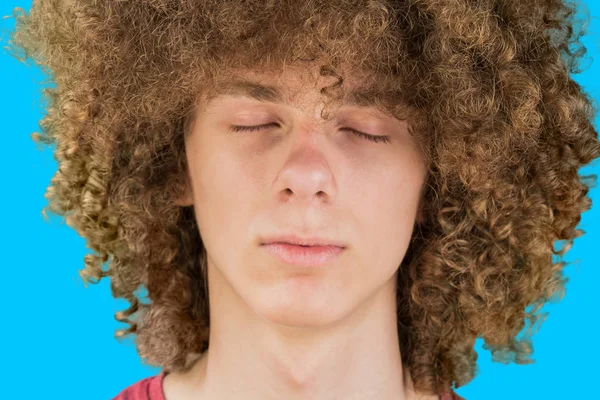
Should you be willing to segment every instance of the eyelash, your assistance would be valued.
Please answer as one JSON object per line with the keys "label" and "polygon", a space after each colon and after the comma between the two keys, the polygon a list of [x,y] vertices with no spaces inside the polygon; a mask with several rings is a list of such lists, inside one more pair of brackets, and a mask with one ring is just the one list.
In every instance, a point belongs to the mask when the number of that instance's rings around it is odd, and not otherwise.
{"label": "eyelash", "polygon": [[[390,136],[379,136],[367,134],[352,128],[342,128],[342,130],[349,131],[358,136],[373,142],[380,143],[378,142],[389,143],[390,141]],[[232,125],[231,130],[236,132],[243,131],[257,131],[270,126],[279,125],[275,123],[266,124],[254,126],[244,126]]]}

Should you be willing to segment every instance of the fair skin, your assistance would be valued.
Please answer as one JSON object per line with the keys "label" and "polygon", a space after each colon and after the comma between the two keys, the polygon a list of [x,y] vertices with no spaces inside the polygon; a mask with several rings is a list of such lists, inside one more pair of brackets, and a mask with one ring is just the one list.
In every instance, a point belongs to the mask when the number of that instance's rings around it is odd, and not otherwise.
{"label": "fair skin", "polygon": [[[396,321],[396,272],[407,250],[419,209],[419,199],[427,168],[405,123],[369,107],[344,105],[332,109],[330,120],[320,118],[323,97],[318,90],[336,79],[319,76],[317,68],[285,68],[282,74],[248,73],[240,76],[244,80],[280,88],[282,99],[257,99],[240,89],[216,96],[199,109],[185,145],[191,186],[178,205],[193,205],[206,252],[210,310],[210,347],[188,373],[169,373],[163,382],[166,400],[211,399],[297,399],[398,400],[415,398],[410,375],[401,361]],[[260,241],[264,236],[283,233],[332,238],[345,244],[340,256],[324,266],[306,268],[287,264],[265,251]],[[389,136],[389,142],[372,142],[344,128],[352,128],[371,135]],[[255,131],[230,131],[232,125],[253,126],[275,123]]]}

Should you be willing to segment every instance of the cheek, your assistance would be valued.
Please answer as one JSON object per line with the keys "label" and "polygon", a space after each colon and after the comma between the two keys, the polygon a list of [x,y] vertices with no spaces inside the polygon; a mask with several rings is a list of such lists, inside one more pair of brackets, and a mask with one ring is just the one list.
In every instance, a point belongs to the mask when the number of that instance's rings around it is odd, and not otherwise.
{"label": "cheek", "polygon": [[224,238],[228,241],[235,240],[237,233],[247,217],[245,209],[249,195],[247,180],[243,170],[230,153],[218,148],[215,143],[205,141],[189,147],[190,151],[188,158],[194,196],[194,208],[199,229],[207,248],[221,247],[221,242]]}
{"label": "cheek", "polygon": [[414,219],[413,214],[416,210],[422,182],[421,172],[409,166],[390,169],[380,168],[379,171],[384,170],[385,172],[376,172],[363,177],[360,182],[353,183],[355,192],[361,195],[352,197],[357,201],[356,206],[365,212],[370,214],[374,219],[385,223],[402,223],[402,221]]}
{"label": "cheek", "polygon": [[[228,231],[236,226],[240,225],[246,218],[246,213],[252,198],[251,189],[248,178],[245,174],[244,170],[240,168],[234,163],[225,160],[221,157],[211,165],[199,172],[197,185],[198,199],[197,203],[201,210],[207,217],[212,218],[214,223],[220,227],[220,229]],[[236,220],[238,224],[231,224]]]}
{"label": "cheek", "polygon": [[237,149],[228,146],[226,140],[220,132],[210,132],[209,127],[200,126],[193,141],[188,144],[188,161],[190,165],[196,203],[206,208],[210,208],[214,211],[229,207],[232,202],[240,201],[244,196],[246,176],[246,169],[237,153]]}
{"label": "cheek", "polygon": [[355,201],[353,207],[357,216],[362,238],[368,245],[364,248],[375,258],[379,259],[382,265],[399,265],[404,255],[411,237],[417,212],[421,181],[420,172],[406,167],[396,169],[392,172],[384,174],[377,174],[361,183],[360,196],[354,196]]}

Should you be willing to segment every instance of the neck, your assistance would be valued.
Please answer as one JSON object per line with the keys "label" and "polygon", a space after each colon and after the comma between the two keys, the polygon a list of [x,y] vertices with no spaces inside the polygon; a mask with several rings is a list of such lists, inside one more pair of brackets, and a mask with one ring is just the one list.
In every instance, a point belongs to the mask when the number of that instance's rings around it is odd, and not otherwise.
{"label": "neck", "polygon": [[[228,285],[217,285],[226,292],[210,298],[211,316],[210,347],[187,375],[195,381],[196,392],[204,393],[203,398],[254,399],[330,399],[334,398],[353,399],[407,399],[398,340],[396,317],[396,289],[395,276],[373,296],[365,301],[351,314],[329,326],[302,328],[279,325],[265,319],[252,312]],[[215,280],[222,279],[216,272]]]}

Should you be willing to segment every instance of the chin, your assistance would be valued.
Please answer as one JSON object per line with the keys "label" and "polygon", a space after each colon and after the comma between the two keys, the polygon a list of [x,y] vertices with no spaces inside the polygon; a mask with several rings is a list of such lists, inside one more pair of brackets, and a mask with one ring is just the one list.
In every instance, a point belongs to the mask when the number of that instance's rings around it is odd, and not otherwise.
{"label": "chin", "polygon": [[329,315],[320,314],[316,315],[305,312],[298,312],[298,313],[286,311],[282,313],[267,314],[263,314],[262,317],[274,324],[287,327],[302,328],[314,328],[332,325],[340,319],[336,317]]}
{"label": "chin", "polygon": [[286,296],[264,296],[253,310],[263,318],[275,324],[289,327],[308,328],[322,327],[334,324],[350,312],[347,301],[342,301],[331,299],[331,296],[322,297],[314,296],[308,298],[304,295],[294,296],[291,292]]}

